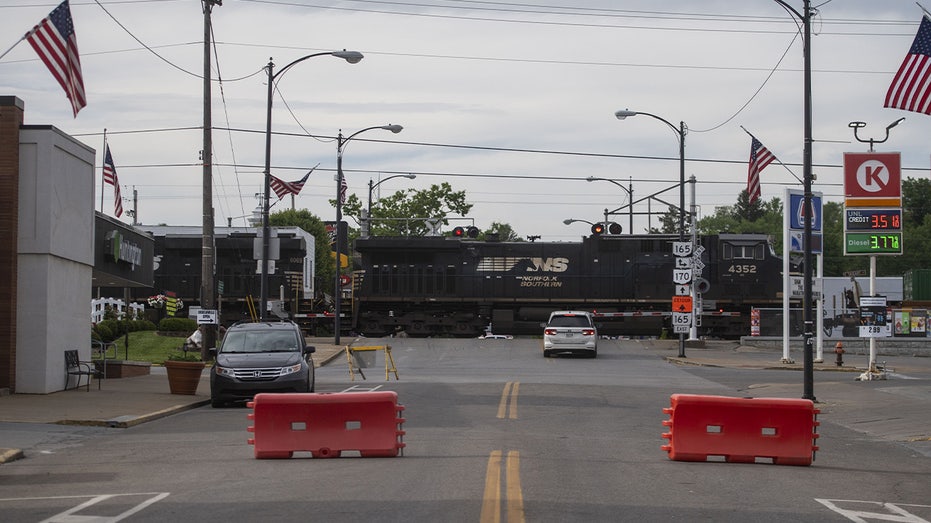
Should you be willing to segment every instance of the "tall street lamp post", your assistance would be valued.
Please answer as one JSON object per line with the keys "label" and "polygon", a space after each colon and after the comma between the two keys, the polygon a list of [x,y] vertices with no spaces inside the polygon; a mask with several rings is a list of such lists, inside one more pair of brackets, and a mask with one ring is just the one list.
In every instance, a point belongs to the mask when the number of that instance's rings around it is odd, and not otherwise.
{"label": "tall street lamp post", "polygon": [[370,178],[368,185],[368,196],[366,214],[366,223],[367,233],[370,234],[371,226],[371,213],[373,197],[373,190],[381,184],[392,179],[402,177],[410,179],[416,179],[416,174],[397,174],[385,178],[375,182]]}
{"label": "tall street lamp post", "polygon": [[[609,182],[617,186],[626,192],[629,197],[629,230],[628,234],[633,234],[633,198],[632,179],[629,183],[629,187],[625,187],[614,180],[590,176],[585,180],[589,182],[600,181],[604,181]],[[605,220],[607,223],[608,219],[606,214]]]}
{"label": "tall street lamp post", "polygon": [[394,124],[366,127],[344,138],[340,129],[337,139],[337,165],[336,188],[336,221],[335,226],[336,230],[335,239],[335,269],[334,288],[335,294],[334,303],[335,307],[334,314],[334,345],[340,345],[341,316],[341,290],[342,284],[340,279],[341,265],[341,248],[342,238],[341,229],[343,196],[343,180],[342,161],[345,145],[356,136],[364,132],[375,129],[381,129],[390,131],[396,134],[402,131],[403,126]]}
{"label": "tall street lamp post", "polygon": [[812,207],[812,185],[814,177],[812,167],[812,106],[811,83],[811,20],[813,12],[809,0],[803,0],[803,11],[799,12],[782,0],[774,0],[803,24],[803,93],[804,131],[803,156],[803,215],[806,216],[803,235],[804,262],[803,275],[803,309],[804,327],[803,340],[804,344],[803,373],[803,399],[816,401],[813,389],[813,372],[814,358],[813,354],[814,320],[812,279],[813,273],[812,230],[812,219],[806,218],[813,216]]}
{"label": "tall street lamp post", "polygon": [[269,215],[270,189],[271,136],[273,92],[275,80],[295,65],[313,57],[329,55],[346,60],[350,64],[358,63],[364,58],[360,52],[342,50],[344,51],[321,52],[304,56],[288,64],[275,73],[274,64],[271,59],[266,67],[267,71],[267,114],[265,140],[265,155],[262,223],[262,260],[260,282],[260,318],[265,321],[267,314],[268,290],[268,272],[270,237]]}
{"label": "tall street lamp post", "polygon": [[[683,120],[678,127],[662,117],[649,113],[637,111],[625,110],[616,110],[615,115],[617,119],[622,120],[628,117],[639,115],[648,116],[664,123],[674,131],[678,135],[679,147],[680,180],[679,185],[680,202],[679,203],[679,241],[685,241],[685,137],[687,128]],[[679,333],[679,357],[685,357],[685,338],[684,333]]]}

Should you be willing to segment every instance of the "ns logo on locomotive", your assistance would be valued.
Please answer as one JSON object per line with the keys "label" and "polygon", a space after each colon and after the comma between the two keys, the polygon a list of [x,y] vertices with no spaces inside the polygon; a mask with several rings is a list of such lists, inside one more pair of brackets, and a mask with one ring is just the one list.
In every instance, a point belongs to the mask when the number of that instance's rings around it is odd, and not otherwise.
{"label": "ns logo on locomotive", "polygon": [[[623,313],[601,318],[600,334],[660,336],[665,328],[671,333],[669,315],[670,305],[675,289],[672,276],[676,261],[671,249],[677,235],[594,235],[577,242],[506,242],[473,240],[463,237],[373,237],[358,239],[355,246],[361,257],[361,270],[356,272],[352,329],[367,336],[380,336],[404,330],[410,336],[479,336],[490,324],[493,332],[513,334],[539,334],[539,326],[555,310],[582,310],[597,313]],[[702,302],[714,308],[704,311],[699,335],[733,339],[749,332],[751,307],[781,307],[782,263],[766,234],[721,234],[700,236],[705,267],[702,277],[709,282]],[[791,272],[802,272],[797,264],[790,264]]]}

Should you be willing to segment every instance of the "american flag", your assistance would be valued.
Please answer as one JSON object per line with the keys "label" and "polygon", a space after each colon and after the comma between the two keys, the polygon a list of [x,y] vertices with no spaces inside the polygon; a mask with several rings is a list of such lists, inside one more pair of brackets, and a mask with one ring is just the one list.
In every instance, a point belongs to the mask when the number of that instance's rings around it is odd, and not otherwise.
{"label": "american flag", "polygon": [[927,16],[923,16],[918,32],[908,53],[895,76],[887,92],[884,107],[894,108],[927,114],[931,114],[931,20]]}
{"label": "american flag", "polygon": [[345,177],[341,175],[343,173],[340,173],[339,178],[340,178],[339,199],[339,204],[344,204],[346,200],[348,187]]}
{"label": "american flag", "polygon": [[108,145],[105,145],[105,155],[103,167],[103,178],[106,183],[114,186],[115,209],[114,213],[116,217],[120,217],[123,213],[121,193],[118,179],[114,163]]}
{"label": "american flag", "polygon": [[34,49],[64,90],[73,107],[74,117],[86,104],[85,94],[75,31],[68,0],[65,0],[29,32],[24,36]]}
{"label": "american flag", "polygon": [[279,199],[284,198],[287,194],[298,195],[306,182],[309,176],[317,166],[308,171],[302,179],[294,182],[286,182],[274,176],[270,176],[270,186],[279,198]]}
{"label": "american flag", "polygon": [[748,180],[747,189],[750,204],[754,203],[761,195],[760,174],[764,168],[777,159],[757,138],[751,135],[751,146],[748,170]]}

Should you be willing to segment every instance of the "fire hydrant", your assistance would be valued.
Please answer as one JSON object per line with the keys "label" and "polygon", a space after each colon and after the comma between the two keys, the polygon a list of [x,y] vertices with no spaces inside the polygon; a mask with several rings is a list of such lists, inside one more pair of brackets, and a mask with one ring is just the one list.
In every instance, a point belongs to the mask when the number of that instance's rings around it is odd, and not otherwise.
{"label": "fire hydrant", "polygon": [[842,342],[838,341],[836,344],[834,351],[836,355],[836,366],[840,367],[843,366],[843,355],[845,352],[843,348]]}

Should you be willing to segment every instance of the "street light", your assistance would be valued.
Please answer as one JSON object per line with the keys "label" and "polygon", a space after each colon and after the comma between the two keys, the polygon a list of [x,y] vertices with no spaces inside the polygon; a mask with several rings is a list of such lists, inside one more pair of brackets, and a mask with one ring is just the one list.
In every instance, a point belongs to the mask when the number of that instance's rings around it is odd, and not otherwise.
{"label": "street light", "polygon": [[[662,117],[649,113],[637,111],[624,110],[616,110],[615,115],[617,119],[622,120],[628,117],[639,115],[648,116],[664,123],[674,131],[677,135],[679,143],[679,153],[680,175],[679,190],[680,194],[679,213],[679,241],[685,241],[685,137],[687,128],[683,120],[678,127]],[[685,348],[684,333],[679,333],[679,357],[685,357]]]}
{"label": "street light", "polygon": [[366,216],[366,220],[367,229],[369,229],[368,233],[370,234],[370,226],[373,189],[383,183],[394,178],[404,177],[410,179],[416,179],[416,174],[396,174],[380,180],[376,183],[370,178],[368,185],[368,198]]}
{"label": "street light", "polygon": [[[340,251],[342,238],[340,224],[342,220],[343,184],[342,159],[345,145],[356,136],[364,132],[375,129],[387,130],[396,134],[402,131],[403,126],[394,124],[368,127],[360,130],[344,138],[340,129],[337,139],[337,165],[336,188],[336,205],[335,264],[336,268],[334,282],[335,296],[334,327],[334,345],[340,345],[341,287],[340,275],[341,267]],[[371,197],[371,188],[369,194]]]}
{"label": "street light", "polygon": [[[624,186],[617,182],[610,179],[590,176],[585,180],[589,182],[600,181],[604,181],[609,182],[623,189],[629,195],[629,234],[633,234],[633,198],[632,179],[629,183],[629,188]],[[605,220],[607,223],[607,215]]]}
{"label": "street light", "polygon": [[[805,216],[813,216],[812,207],[812,186],[814,181],[812,152],[813,137],[812,124],[811,23],[812,16],[818,12],[817,8],[812,9],[810,0],[803,0],[803,9],[801,13],[783,0],[774,0],[790,14],[802,22],[803,50],[803,166],[803,183],[804,191],[802,211]],[[803,318],[804,322],[803,343],[803,399],[815,401],[813,381],[813,336],[814,324],[812,270],[813,259],[812,242],[812,220],[805,219],[803,235],[804,262],[803,279]]]}
{"label": "street light", "polygon": [[564,225],[570,225],[570,224],[578,222],[585,223],[589,225],[596,225],[594,224],[596,223],[581,219],[573,219],[572,218],[563,220]]}
{"label": "street light", "polygon": [[260,318],[265,321],[267,313],[268,291],[268,273],[270,234],[269,218],[270,194],[271,130],[273,94],[273,86],[276,79],[287,71],[293,66],[310,58],[329,55],[346,60],[349,64],[355,64],[363,60],[363,55],[356,51],[344,51],[336,51],[315,53],[298,58],[280,69],[277,73],[273,73],[274,63],[270,60],[266,67],[267,71],[267,114],[265,140],[265,158],[263,204],[262,219],[262,263],[260,281]]}

